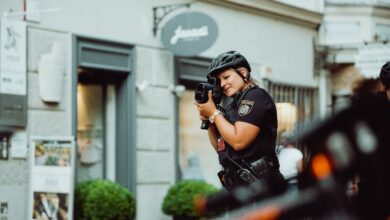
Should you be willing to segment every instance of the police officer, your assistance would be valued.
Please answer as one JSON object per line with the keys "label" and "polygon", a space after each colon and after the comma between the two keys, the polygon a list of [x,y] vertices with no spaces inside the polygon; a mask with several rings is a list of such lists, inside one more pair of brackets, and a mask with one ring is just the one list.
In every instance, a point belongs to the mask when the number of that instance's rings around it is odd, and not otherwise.
{"label": "police officer", "polygon": [[220,85],[223,91],[224,96],[234,98],[226,108],[224,113],[218,109],[213,101],[211,92],[209,92],[208,102],[202,104],[196,103],[198,108],[201,120],[209,120],[211,125],[208,129],[208,134],[210,142],[217,152],[219,157],[219,161],[224,169],[218,174],[224,187],[229,190],[241,185],[248,185],[255,181],[270,181],[275,186],[284,181],[279,171],[279,165],[275,150],[277,131],[277,116],[275,104],[273,100],[265,90],[257,86],[255,82],[250,76],[251,68],[245,57],[236,51],[229,51],[221,54],[212,60],[209,70],[208,77],[217,77],[220,81]]}
{"label": "police officer", "polygon": [[390,61],[387,61],[382,67],[379,75],[379,79],[381,83],[382,84],[384,89],[383,90],[384,94],[383,94],[390,102]]}

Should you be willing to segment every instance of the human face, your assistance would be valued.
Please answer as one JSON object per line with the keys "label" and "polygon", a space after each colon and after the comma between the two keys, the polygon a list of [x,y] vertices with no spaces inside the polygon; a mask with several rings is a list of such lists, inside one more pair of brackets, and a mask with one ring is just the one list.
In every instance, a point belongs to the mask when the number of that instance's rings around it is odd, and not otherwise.
{"label": "human face", "polygon": [[234,70],[232,69],[228,69],[218,74],[218,78],[219,78],[221,82],[221,86],[223,90],[223,92],[227,97],[231,97],[234,96],[245,88],[245,83],[241,76]]}

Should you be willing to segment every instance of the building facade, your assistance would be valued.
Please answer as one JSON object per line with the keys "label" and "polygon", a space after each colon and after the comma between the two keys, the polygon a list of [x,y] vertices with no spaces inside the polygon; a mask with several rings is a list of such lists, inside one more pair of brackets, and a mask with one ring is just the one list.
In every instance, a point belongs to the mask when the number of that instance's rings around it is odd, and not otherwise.
{"label": "building facade", "polygon": [[[186,176],[192,158],[198,158],[198,177],[219,187],[216,173],[219,169],[216,155],[207,141],[206,132],[199,130],[200,122],[193,104],[194,85],[205,80],[208,65],[211,59],[222,52],[233,49],[239,51],[247,57],[253,68],[252,75],[271,93],[278,105],[280,132],[297,129],[301,123],[311,119],[321,111],[323,78],[315,70],[316,49],[314,44],[323,15],[323,1],[276,1],[202,0],[191,2],[189,7],[181,7],[184,2],[171,0],[157,1],[117,1],[113,2],[97,1],[52,1],[44,0],[26,1],[26,10],[39,9],[40,13],[27,13],[25,22],[19,12],[25,11],[22,2],[7,0],[0,3],[0,13],[6,12],[1,20],[3,26],[8,21],[22,21],[26,26],[26,92],[20,94],[25,120],[3,121],[0,131],[10,153],[0,161],[0,202],[8,205],[8,212],[1,214],[9,219],[29,219],[32,204],[30,200],[32,181],[35,177],[31,175],[34,157],[30,140],[35,137],[72,137],[75,141],[73,174],[69,181],[73,184],[87,179],[104,178],[118,182],[134,193],[137,200],[137,219],[169,219],[161,210],[162,200],[170,186]],[[213,18],[218,28],[218,35],[214,44],[198,55],[189,57],[177,56],[164,47],[160,39],[161,31],[169,19],[179,14],[192,11],[201,12]],[[45,74],[45,59],[61,60],[57,64],[64,68],[59,77],[60,83],[55,85],[55,80]],[[164,15],[154,14],[153,8],[159,10],[173,5],[180,6]],[[11,102],[2,96],[0,102],[2,108],[6,110]],[[25,153],[15,154],[16,146]],[[51,100],[55,90],[60,95]],[[162,18],[158,24],[154,22],[156,18]]]}
{"label": "building facade", "polygon": [[328,107],[336,109],[344,106],[348,103],[354,87],[354,83],[365,78],[378,78],[381,66],[390,59],[390,1],[386,0],[326,0],[324,18],[320,30],[318,45],[327,57],[325,67],[329,81]]}

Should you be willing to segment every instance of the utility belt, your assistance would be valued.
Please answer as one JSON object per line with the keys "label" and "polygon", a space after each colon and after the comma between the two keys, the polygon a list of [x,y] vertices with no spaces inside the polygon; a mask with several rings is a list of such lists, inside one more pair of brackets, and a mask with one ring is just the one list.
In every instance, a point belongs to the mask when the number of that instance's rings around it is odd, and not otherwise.
{"label": "utility belt", "polygon": [[226,156],[226,161],[223,166],[225,168],[218,173],[219,178],[223,186],[228,190],[235,188],[236,186],[249,185],[254,182],[259,181],[261,182],[265,180],[270,173],[271,172],[278,169],[276,164],[274,161],[270,160],[265,156],[251,162],[246,160],[242,159],[238,161],[235,161],[228,156]]}

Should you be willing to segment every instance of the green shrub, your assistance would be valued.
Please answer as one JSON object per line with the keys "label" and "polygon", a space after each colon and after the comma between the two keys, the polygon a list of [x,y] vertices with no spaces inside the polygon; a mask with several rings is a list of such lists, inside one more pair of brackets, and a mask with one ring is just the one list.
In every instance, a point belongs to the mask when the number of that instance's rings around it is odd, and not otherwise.
{"label": "green shrub", "polygon": [[197,180],[184,180],[170,187],[163,201],[162,208],[163,212],[168,215],[179,216],[193,217],[197,217],[198,215],[195,209],[194,204],[194,199],[198,196],[208,196],[216,193],[219,190],[214,186],[205,182]]}
{"label": "green shrub", "polygon": [[77,220],[128,220],[135,219],[136,207],[135,199],[131,192],[117,183],[107,180],[92,180],[81,182],[76,186],[75,193],[75,199],[74,218]]}

